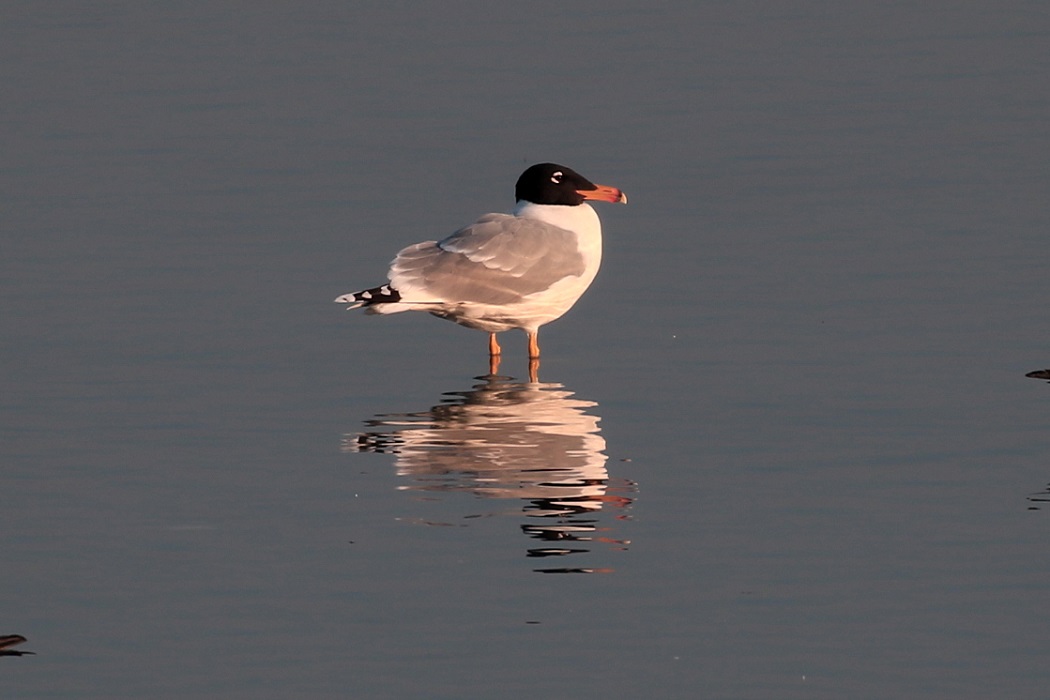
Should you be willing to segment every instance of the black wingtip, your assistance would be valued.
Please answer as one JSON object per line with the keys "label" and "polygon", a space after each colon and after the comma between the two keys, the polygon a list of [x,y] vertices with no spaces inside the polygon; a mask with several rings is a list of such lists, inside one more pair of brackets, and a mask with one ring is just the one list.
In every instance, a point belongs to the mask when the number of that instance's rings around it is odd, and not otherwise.
{"label": "black wingtip", "polygon": [[383,285],[381,286],[348,294],[338,297],[335,301],[341,303],[348,303],[353,305],[349,308],[366,307],[384,303],[395,303],[400,301],[401,297],[400,293],[389,285]]}

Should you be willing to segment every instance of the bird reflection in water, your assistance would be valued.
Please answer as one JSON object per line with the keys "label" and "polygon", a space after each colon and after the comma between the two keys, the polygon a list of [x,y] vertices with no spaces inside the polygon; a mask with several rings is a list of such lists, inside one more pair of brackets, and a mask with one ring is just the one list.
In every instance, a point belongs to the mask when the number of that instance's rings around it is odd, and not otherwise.
{"label": "bird reflection in water", "polygon": [[28,640],[23,636],[15,633],[10,635],[0,635],[0,656],[17,656],[34,655],[35,653],[31,651],[9,649],[10,647],[20,645]]}
{"label": "bird reflection in water", "polygon": [[[469,390],[444,393],[441,403],[423,412],[379,415],[365,423],[369,430],[346,438],[344,450],[393,454],[398,475],[410,480],[401,490],[435,492],[469,492],[489,499],[522,499],[527,522],[520,527],[525,535],[543,544],[527,550],[528,557],[545,558],[586,554],[597,542],[610,549],[624,550],[630,542],[616,537],[605,519],[617,524],[625,520],[636,489],[632,482],[610,479],[606,467],[605,442],[598,429],[599,418],[587,412],[598,404],[577,398],[560,383],[517,382],[513,378],[490,373]],[[541,573],[609,573],[612,568],[580,567],[535,568]]]}

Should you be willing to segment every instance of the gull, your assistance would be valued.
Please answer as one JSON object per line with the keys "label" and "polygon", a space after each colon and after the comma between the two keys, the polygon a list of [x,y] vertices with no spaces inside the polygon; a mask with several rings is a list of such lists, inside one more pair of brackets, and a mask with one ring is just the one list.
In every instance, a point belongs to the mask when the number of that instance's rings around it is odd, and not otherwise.
{"label": "gull", "polygon": [[402,249],[391,263],[387,284],[340,296],[334,301],[378,315],[420,310],[489,334],[490,370],[495,375],[501,348],[495,334],[518,328],[527,334],[529,361],[539,362],[538,328],[566,314],[594,280],[601,262],[601,224],[588,200],[626,204],[627,196],[616,187],[595,184],[569,168],[549,162],[533,165],[521,174],[515,186],[516,205],[510,214],[489,213],[441,240],[420,242]]}

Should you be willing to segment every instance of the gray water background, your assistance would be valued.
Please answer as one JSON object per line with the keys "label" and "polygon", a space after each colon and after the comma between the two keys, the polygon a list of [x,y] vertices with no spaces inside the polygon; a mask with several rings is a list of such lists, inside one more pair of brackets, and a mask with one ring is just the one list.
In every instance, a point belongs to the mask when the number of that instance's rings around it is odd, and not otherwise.
{"label": "gray water background", "polygon": [[[1050,365],[1046,312],[1050,175],[1050,10],[1041,2],[804,2],[536,3],[6,3],[0,20],[0,634],[24,634],[36,656],[0,658],[0,695],[6,698],[513,698],[545,696],[759,698],[1043,698],[1050,686],[1050,514],[1041,506],[1050,477],[1049,385],[1023,375]],[[591,528],[560,556],[534,557],[529,498],[491,498],[470,468],[412,472],[394,455],[356,451],[355,437],[390,414],[432,415],[431,407],[465,400],[487,369],[484,335],[424,316],[362,318],[329,302],[336,295],[382,282],[386,264],[400,246],[448,234],[482,212],[508,210],[519,171],[550,159],[630,194],[629,206],[599,205],[607,244],[599,280],[568,316],[544,329],[541,395],[580,402],[562,415],[597,417],[608,472],[598,510],[561,519]],[[525,378],[524,337],[507,334],[502,373]]]}

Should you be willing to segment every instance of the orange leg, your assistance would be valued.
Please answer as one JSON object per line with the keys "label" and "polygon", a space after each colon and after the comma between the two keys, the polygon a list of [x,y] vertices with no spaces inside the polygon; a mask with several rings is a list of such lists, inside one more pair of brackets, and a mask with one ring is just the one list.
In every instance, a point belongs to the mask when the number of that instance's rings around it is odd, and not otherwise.
{"label": "orange leg", "polygon": [[527,332],[528,340],[528,350],[530,359],[539,359],[540,355],[540,349],[538,343],[538,331],[536,332]]}
{"label": "orange leg", "polygon": [[489,340],[489,351],[490,357],[495,357],[501,355],[501,348],[497,340],[495,333],[490,333]]}
{"label": "orange leg", "polygon": [[529,359],[529,364],[528,368],[529,372],[529,381],[532,383],[538,383],[538,373],[540,362],[539,358]]}

